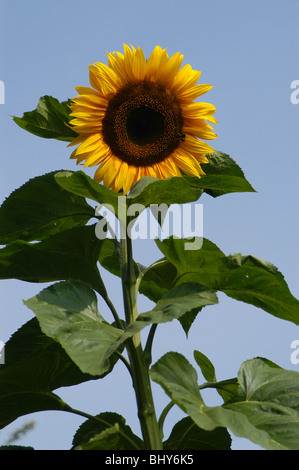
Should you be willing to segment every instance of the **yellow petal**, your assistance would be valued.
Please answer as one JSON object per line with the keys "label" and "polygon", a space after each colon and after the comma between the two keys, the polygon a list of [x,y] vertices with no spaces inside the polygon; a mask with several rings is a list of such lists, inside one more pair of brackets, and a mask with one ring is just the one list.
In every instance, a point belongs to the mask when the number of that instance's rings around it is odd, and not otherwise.
{"label": "yellow petal", "polygon": [[188,89],[189,88],[195,85],[200,77],[201,73],[200,71],[193,70],[189,63],[187,64],[176,74],[175,79],[171,88],[174,93],[176,93],[180,91],[181,93]]}
{"label": "yellow petal", "polygon": [[114,71],[119,77],[123,84],[124,83],[128,83],[128,79],[124,62],[124,58],[119,57],[114,54],[107,53],[108,59],[109,67],[114,70]]}
{"label": "yellow petal", "polygon": [[133,72],[136,80],[139,81],[143,81],[145,76],[146,70],[146,60],[143,52],[141,48],[139,46],[134,55],[133,62]]}
{"label": "yellow petal", "polygon": [[84,136],[84,138],[79,146],[77,150],[77,153],[81,153],[91,151],[93,151],[95,147],[99,145],[100,144],[98,143],[102,141],[101,136],[99,133],[95,133],[88,136]]}
{"label": "yellow petal", "polygon": [[209,91],[212,87],[212,85],[205,84],[203,85],[197,85],[177,91],[176,94],[179,100],[186,101],[192,101],[194,100],[203,94]]}
{"label": "yellow petal", "polygon": [[181,152],[177,149],[173,152],[172,158],[179,168],[186,174],[192,176],[199,176],[200,174],[204,174],[199,164],[195,158],[189,153],[185,152]]}
{"label": "yellow petal", "polygon": [[128,194],[127,193],[135,183],[137,180],[138,170],[135,166],[129,165],[125,162],[123,162],[122,168],[124,173],[124,177],[123,190],[124,194]]}
{"label": "yellow petal", "polygon": [[168,60],[163,69],[161,67],[161,72],[159,77],[158,80],[160,85],[165,87],[166,88],[170,87],[171,86],[173,82],[175,77],[179,70],[183,59],[183,55],[182,55],[178,52],[177,52]]}
{"label": "yellow petal", "polygon": [[163,163],[164,171],[167,171],[169,176],[170,177],[177,176],[181,176],[181,174],[177,165],[176,164],[175,160],[171,157],[173,157],[173,153],[171,156],[166,159],[161,163]]}
{"label": "yellow petal", "polygon": [[187,134],[185,136],[185,141],[180,144],[180,147],[193,155],[197,158],[201,158],[201,162],[208,162],[208,161],[204,155],[207,153],[211,153],[215,150],[206,143],[199,140],[195,137],[193,135]]}
{"label": "yellow petal", "polygon": [[146,64],[146,74],[145,79],[151,82],[153,82],[157,80],[158,76],[160,76],[161,72],[164,68],[168,60],[168,55],[166,51],[166,49],[162,49],[160,46],[156,46],[150,56]]}
{"label": "yellow petal", "polygon": [[215,106],[209,103],[201,102],[194,102],[196,103],[191,103],[182,106],[182,112],[183,116],[196,117],[202,117],[207,114],[211,114],[215,112],[216,110]]}
{"label": "yellow petal", "polygon": [[75,137],[71,143],[66,147],[69,147],[74,146],[79,144],[85,140],[85,136],[80,135],[76,137]]}
{"label": "yellow petal", "polygon": [[218,136],[217,135],[214,130],[210,126],[206,125],[206,127],[201,126],[201,127],[194,126],[196,127],[189,126],[185,126],[184,124],[183,130],[185,134],[190,134],[195,136],[199,138],[200,139],[209,140],[214,139]]}

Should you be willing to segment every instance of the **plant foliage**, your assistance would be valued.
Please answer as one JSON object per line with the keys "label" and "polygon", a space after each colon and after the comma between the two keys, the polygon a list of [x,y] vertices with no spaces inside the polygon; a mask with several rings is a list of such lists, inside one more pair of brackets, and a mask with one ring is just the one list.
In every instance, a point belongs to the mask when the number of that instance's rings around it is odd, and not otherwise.
{"label": "plant foliage", "polygon": [[[162,256],[150,266],[142,266],[134,261],[128,234],[124,239],[100,238],[96,236],[96,222],[107,223],[96,211],[91,201],[110,208],[126,230],[135,213],[157,205],[185,204],[197,201],[205,193],[214,198],[230,193],[254,191],[238,165],[229,155],[217,151],[209,156],[209,164],[204,165],[205,176],[199,179],[187,176],[159,180],[146,177],[137,182],[120,207],[120,195],[97,183],[83,172],[55,171],[32,179],[9,195],[0,208],[0,278],[51,283],[38,294],[23,302],[36,315],[15,333],[6,344],[6,363],[0,366],[0,424],[2,429],[19,417],[36,411],[57,410],[80,414],[86,419],[73,438],[73,450],[130,450],[153,449],[178,450],[229,450],[231,443],[231,434],[246,438],[269,450],[299,450],[299,373],[282,369],[267,359],[255,358],[243,362],[236,377],[218,381],[213,363],[201,351],[194,351],[194,359],[206,382],[199,383],[197,371],[181,353],[170,351],[152,365],[151,356],[155,332],[159,324],[178,320],[187,334],[201,310],[217,303],[219,291],[234,299],[253,305],[280,319],[299,325],[299,301],[292,295],[282,274],[274,265],[253,255],[226,254],[211,241],[197,237],[191,240],[172,236],[155,242]],[[146,419],[141,420],[142,438],[126,424],[125,418],[111,411],[100,410],[96,416],[74,409],[60,398],[55,390],[88,381],[103,380],[119,360],[124,362],[132,376],[140,416],[144,416],[143,409],[150,410]],[[37,136],[70,142],[77,135],[70,126],[68,102],[61,102],[49,96],[43,96],[35,110],[13,119],[19,126]],[[109,297],[100,272],[104,269],[121,278],[124,292],[125,318],[120,317]],[[169,397],[169,405],[157,420],[150,393],[150,380],[158,383]],[[177,406],[187,415],[173,426],[170,436],[164,437],[163,425],[171,406]],[[222,404],[212,407],[204,403],[202,389],[215,388],[222,400]],[[155,304],[150,311],[139,313],[136,308],[136,294],[144,294]],[[99,310],[98,295],[102,298],[111,310],[112,318],[105,318]],[[144,346],[140,341],[141,330],[148,338]],[[191,243],[200,249],[185,249]]]}

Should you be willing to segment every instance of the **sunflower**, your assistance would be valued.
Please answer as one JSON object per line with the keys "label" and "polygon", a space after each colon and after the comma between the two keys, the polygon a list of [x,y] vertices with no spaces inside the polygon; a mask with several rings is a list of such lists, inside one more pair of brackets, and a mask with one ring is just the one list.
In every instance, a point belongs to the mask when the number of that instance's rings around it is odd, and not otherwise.
{"label": "sunflower", "polygon": [[214,151],[210,146],[198,139],[210,140],[216,137],[215,131],[209,123],[217,124],[214,116],[215,107],[208,103],[193,101],[211,89],[211,85],[197,83],[201,72],[193,70],[189,64],[181,67],[183,56],[178,52],[169,57],[165,49],[156,46],[147,61],[141,48],[137,49],[124,45],[124,53],[116,52],[108,54],[108,66],[102,63],[95,63],[89,67],[90,73],[90,83],[92,87],[75,87],[79,95],[73,98],[71,105],[71,124],[78,135],[70,145],[79,145],[70,156],[86,166],[98,166],[93,177],[115,191],[126,194],[137,181],[145,175],[161,179],[185,174],[198,177],[204,174],[200,164],[209,162],[206,155]]}

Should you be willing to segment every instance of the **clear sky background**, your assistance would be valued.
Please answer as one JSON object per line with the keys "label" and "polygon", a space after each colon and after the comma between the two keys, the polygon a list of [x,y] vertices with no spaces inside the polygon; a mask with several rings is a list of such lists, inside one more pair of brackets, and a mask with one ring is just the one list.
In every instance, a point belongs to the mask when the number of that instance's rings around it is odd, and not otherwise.
{"label": "clear sky background", "polygon": [[[203,72],[199,83],[211,83],[215,87],[203,98],[216,106],[218,139],[213,142],[214,148],[229,154],[237,161],[257,193],[231,194],[214,199],[204,194],[200,201],[204,206],[204,236],[214,242],[226,254],[235,253],[252,254],[271,262],[283,273],[293,295],[299,299],[299,275],[298,236],[299,232],[298,185],[298,142],[299,104],[291,104],[291,81],[298,80],[299,0],[214,0],[210,2],[199,0],[128,0],[124,1],[68,0],[1,0],[0,5],[0,78],[5,84],[5,104],[0,105],[1,164],[0,169],[0,202],[30,178],[58,169],[77,170],[75,162],[69,159],[70,151],[63,142],[38,138],[22,130],[13,122],[11,115],[22,116],[23,112],[35,109],[40,97],[47,93],[63,101],[76,95],[75,86],[89,86],[88,65],[97,62],[107,63],[106,51],[122,50],[123,43],[141,46],[147,58],[156,44],[168,49],[169,55],[179,51],[184,54],[184,62]],[[266,357],[287,369],[299,370],[299,366],[291,363],[291,342],[299,338],[298,326],[276,318],[261,310],[219,294],[219,304],[204,308],[191,328],[188,339],[177,321],[159,326],[154,343],[154,361],[170,350],[183,353],[194,366],[193,349],[201,350],[215,365],[218,380],[235,377],[242,361],[258,356]],[[130,377],[120,362],[111,374],[103,380],[56,391],[69,405],[92,414],[113,410],[123,415],[136,434],[140,434]],[[22,417],[0,432],[0,443],[4,443],[13,431],[33,419],[36,423],[35,429],[18,442],[23,445],[32,445],[37,449],[69,449],[75,431],[84,420],[66,413],[49,411]],[[39,292],[46,284],[32,284],[15,280],[2,280],[0,284],[0,340],[7,341],[12,333],[32,317],[32,312],[21,302]],[[148,265],[160,257],[153,241],[137,241],[134,245],[136,261]],[[122,309],[121,293],[118,281],[110,275],[102,274],[117,308]],[[162,389],[155,383],[153,387],[159,413],[168,401]],[[258,447],[243,439],[234,439],[233,449],[254,449]],[[167,431],[184,415],[176,409],[168,416]],[[207,405],[219,404],[216,394],[206,394]],[[140,312],[147,310],[151,304],[142,297],[139,304]],[[92,168],[87,174],[94,176]]]}

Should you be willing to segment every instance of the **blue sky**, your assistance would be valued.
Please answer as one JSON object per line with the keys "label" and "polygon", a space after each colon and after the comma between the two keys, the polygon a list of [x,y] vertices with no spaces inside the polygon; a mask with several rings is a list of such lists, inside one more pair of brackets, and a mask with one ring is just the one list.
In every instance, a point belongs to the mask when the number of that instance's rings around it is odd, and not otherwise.
{"label": "blue sky", "polygon": [[[231,155],[238,163],[257,192],[245,194],[230,194],[214,200],[206,195],[200,200],[204,208],[204,236],[214,242],[226,253],[252,254],[271,262],[283,273],[292,293],[299,299],[298,240],[299,229],[298,190],[298,121],[299,105],[291,102],[291,82],[299,79],[297,47],[298,43],[299,5],[297,0],[228,1],[174,0],[80,1],[56,0],[41,2],[37,0],[2,0],[0,23],[0,79],[5,83],[5,104],[0,105],[1,168],[0,173],[0,202],[30,178],[58,169],[77,170],[74,161],[69,160],[70,151],[63,142],[41,139],[25,132],[13,122],[11,115],[22,116],[23,112],[34,109],[40,97],[48,93],[62,101],[76,95],[75,86],[88,86],[88,65],[97,62],[107,63],[106,51],[122,50],[123,43],[141,46],[147,57],[156,44],[168,48],[169,55],[179,51],[185,55],[183,64],[190,63],[194,69],[202,71],[200,82],[215,85],[205,98],[216,106],[218,139],[213,142],[214,148]],[[291,363],[291,342],[299,338],[298,327],[273,317],[261,310],[219,295],[219,304],[203,310],[190,331],[188,341],[178,322],[159,326],[154,347],[154,361],[170,349],[181,352],[193,363],[193,349],[200,350],[213,361],[219,380],[235,376],[242,361],[257,356],[267,357],[285,368],[299,370],[299,366]],[[119,364],[110,376],[98,382],[56,392],[70,404],[92,414],[104,411],[115,411],[123,415],[135,432],[139,432],[133,392],[126,370]],[[21,418],[0,432],[0,443],[4,442],[12,431],[33,418],[37,426],[20,443],[31,444],[38,449],[66,449],[70,447],[72,435],[83,420],[77,417],[57,412],[45,412]],[[0,281],[0,340],[7,341],[12,333],[33,316],[22,302],[41,290],[44,286],[12,280]],[[160,256],[152,241],[136,241],[134,253],[137,261],[148,265]],[[117,307],[122,308],[119,285],[110,275],[104,275]],[[158,412],[167,402],[164,392],[154,384]],[[234,439],[234,449],[254,449],[254,445],[242,439]],[[178,411],[172,413],[168,421],[169,429],[183,414]],[[150,306],[144,299],[140,299],[140,313]],[[217,404],[215,394],[206,397],[209,405]]]}

